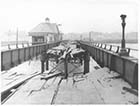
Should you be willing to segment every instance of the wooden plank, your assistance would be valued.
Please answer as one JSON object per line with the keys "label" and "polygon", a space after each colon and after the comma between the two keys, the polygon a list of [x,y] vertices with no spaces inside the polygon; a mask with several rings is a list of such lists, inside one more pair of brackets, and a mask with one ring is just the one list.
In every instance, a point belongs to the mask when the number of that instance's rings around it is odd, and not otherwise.
{"label": "wooden plank", "polygon": [[46,81],[47,80],[40,80],[40,77],[42,76],[38,76],[32,79],[28,82],[17,92],[8,100],[4,103],[7,105],[8,104],[29,104],[27,105],[32,104],[51,104],[52,99],[53,97],[58,84],[60,82],[61,78],[62,77],[54,77]]}
{"label": "wooden plank", "polygon": [[12,89],[17,86],[26,81],[32,78],[33,77],[34,77],[40,74],[41,73],[35,73],[37,74],[27,76],[22,79],[20,79],[14,83],[11,84],[1,89],[1,95]]}
{"label": "wooden plank", "polygon": [[54,103],[57,104],[99,104],[103,103],[103,102],[99,96],[98,92],[97,92],[92,83],[87,80],[86,81],[86,76],[84,80],[82,76],[82,80],[81,81],[79,77],[76,78],[76,76],[74,79],[78,81],[74,83],[73,82],[73,78],[70,78],[67,80],[63,80],[60,86],[58,94],[56,99]]}
{"label": "wooden plank", "polygon": [[62,74],[62,72],[56,72],[58,73],[51,74],[46,77],[42,77],[41,80],[47,80],[54,77],[58,76]]}

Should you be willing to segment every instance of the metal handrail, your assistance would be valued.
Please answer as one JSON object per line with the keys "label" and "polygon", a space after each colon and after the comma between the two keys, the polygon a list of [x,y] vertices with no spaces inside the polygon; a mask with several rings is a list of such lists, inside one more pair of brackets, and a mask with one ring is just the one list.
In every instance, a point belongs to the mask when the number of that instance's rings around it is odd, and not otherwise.
{"label": "metal handrail", "polygon": [[[103,46],[104,45],[108,46],[107,45],[109,46],[122,48],[121,47],[121,46],[114,45],[104,44],[100,43],[96,43],[91,41],[90,43],[98,47],[104,47]],[[127,47],[126,49],[129,49],[134,51],[138,51],[138,49],[130,48]],[[86,42],[90,42],[88,41],[83,41]],[[102,46],[101,46],[101,45],[102,45]]]}

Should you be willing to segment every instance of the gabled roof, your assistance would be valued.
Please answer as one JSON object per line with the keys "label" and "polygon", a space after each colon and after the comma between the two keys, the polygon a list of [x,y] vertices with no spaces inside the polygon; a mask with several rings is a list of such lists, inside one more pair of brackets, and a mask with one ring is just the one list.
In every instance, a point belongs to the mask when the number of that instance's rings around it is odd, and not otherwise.
{"label": "gabled roof", "polygon": [[58,34],[59,32],[58,26],[54,23],[50,23],[44,22],[46,23],[41,23],[34,28],[29,32],[29,35],[32,35],[30,36],[39,34],[40,35],[48,33],[54,34]]}

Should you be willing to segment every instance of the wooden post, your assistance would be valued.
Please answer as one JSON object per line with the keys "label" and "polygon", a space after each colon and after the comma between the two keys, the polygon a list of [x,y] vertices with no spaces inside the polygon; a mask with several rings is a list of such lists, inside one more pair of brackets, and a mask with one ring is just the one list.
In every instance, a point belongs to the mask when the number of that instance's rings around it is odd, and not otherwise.
{"label": "wooden post", "polygon": [[41,73],[45,72],[44,71],[44,61],[41,61]]}
{"label": "wooden post", "polygon": [[1,71],[4,69],[3,66],[4,68],[3,63],[3,52],[1,52]]}
{"label": "wooden post", "polygon": [[65,74],[64,79],[67,79],[68,75],[68,58],[69,54],[66,54],[65,58],[64,59],[64,68]]}
{"label": "wooden post", "polygon": [[49,70],[49,59],[47,55],[46,58],[46,70]]}
{"label": "wooden post", "polygon": [[26,61],[26,48],[24,48],[24,61]]}
{"label": "wooden post", "polygon": [[41,73],[45,72],[44,71],[44,64],[46,59],[46,55],[44,51],[41,55],[40,59],[41,61]]}
{"label": "wooden post", "polygon": [[89,72],[89,65],[90,57],[88,52],[86,50],[84,57],[84,73],[82,74],[85,74]]}
{"label": "wooden post", "polygon": [[18,49],[18,64],[22,63],[21,62],[20,57],[20,49]]}
{"label": "wooden post", "polygon": [[65,73],[65,77],[63,78],[67,79],[68,75],[68,66],[67,55],[66,58],[64,60],[64,65]]}
{"label": "wooden post", "polygon": [[14,63],[13,65],[13,51],[12,49],[10,53],[11,59],[11,65],[10,63],[11,66],[9,67],[13,67]]}

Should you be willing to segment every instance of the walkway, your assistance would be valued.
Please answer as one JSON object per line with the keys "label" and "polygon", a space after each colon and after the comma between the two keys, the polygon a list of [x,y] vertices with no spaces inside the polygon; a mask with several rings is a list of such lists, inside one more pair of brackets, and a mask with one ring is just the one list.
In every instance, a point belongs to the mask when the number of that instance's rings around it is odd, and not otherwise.
{"label": "walkway", "polygon": [[[53,62],[50,65],[50,70],[33,78],[28,81],[17,90],[14,95],[5,102],[5,104],[134,104],[138,102],[138,96],[136,96],[124,90],[123,91],[123,87],[127,87],[130,88],[130,85],[122,79],[121,78],[117,78],[118,74],[112,71],[110,73],[109,69],[99,67],[97,63],[91,58],[90,61],[90,73],[89,73],[85,75],[82,74],[83,70],[83,66],[68,64],[69,76],[67,80],[61,78],[61,76],[54,77],[48,80],[41,80],[42,77],[47,77],[48,75],[47,73],[55,66]],[[26,63],[26,69],[24,65],[24,67],[28,72],[32,70],[32,73],[39,72],[40,72],[40,65],[39,60],[37,61],[33,60],[35,61],[31,61],[30,65]],[[63,71],[63,64],[60,64],[56,69],[59,71]],[[23,70],[22,67],[21,70]],[[33,68],[28,68],[31,67]]]}

